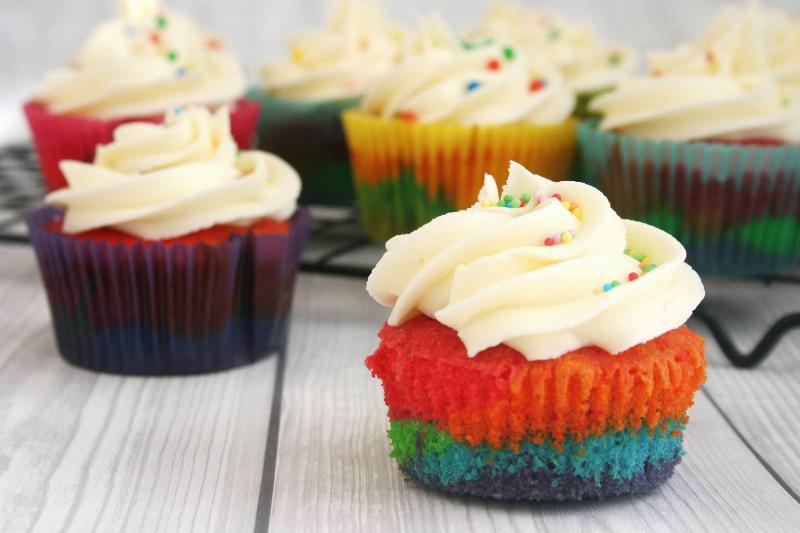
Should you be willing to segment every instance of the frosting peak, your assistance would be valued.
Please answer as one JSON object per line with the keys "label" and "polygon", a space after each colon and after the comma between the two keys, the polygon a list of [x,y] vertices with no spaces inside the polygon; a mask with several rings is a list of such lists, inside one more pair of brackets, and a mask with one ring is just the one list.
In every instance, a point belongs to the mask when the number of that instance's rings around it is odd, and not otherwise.
{"label": "frosting peak", "polygon": [[281,97],[303,100],[320,100],[345,98],[359,96],[374,79],[395,64],[405,38],[404,30],[389,21],[379,4],[374,0],[340,0],[329,21],[327,27],[298,33],[290,39],[290,59],[265,64],[259,71],[263,87],[268,93]]}
{"label": "frosting peak", "polygon": [[368,293],[381,304],[394,307],[387,322],[395,326],[421,312],[456,330],[470,356],[503,342],[532,360],[553,358],[583,346],[596,345],[614,354],[682,325],[705,294],[698,275],[685,263],[685,250],[671,235],[645,224],[620,219],[599,190],[579,182],[551,182],[512,162],[506,187],[499,193],[493,178],[488,175],[474,207],[438,217],[410,234],[397,236],[386,243],[387,251],[373,271],[367,283]]}
{"label": "frosting peak", "polygon": [[203,108],[176,109],[167,114],[163,124],[127,123],[118,127],[110,144],[98,148],[93,164],[65,160],[60,165],[69,186],[45,197],[47,203],[66,207],[63,229],[70,234],[106,227],[112,227],[147,240],[170,239],[219,224],[247,224],[258,218],[288,219],[294,212],[300,189],[300,178],[287,163],[273,155],[257,151],[238,152],[230,131],[228,109],[223,107],[213,114]]}
{"label": "frosting peak", "polygon": [[399,65],[377,80],[366,93],[362,105],[363,111],[386,118],[398,117],[407,120],[425,122],[441,121],[464,124],[559,123],[569,118],[575,103],[574,93],[567,87],[560,72],[549,64],[528,61],[516,47],[491,42],[477,45],[454,46],[455,37],[438,18],[422,20],[416,39],[415,47]]}
{"label": "frosting peak", "polygon": [[[800,83],[794,85],[791,72],[800,72],[800,59],[787,58],[776,44],[772,28],[775,17],[774,13],[762,10],[757,3],[724,9],[701,39],[672,51],[651,53],[650,58],[651,76],[622,81],[614,92],[597,97],[590,106],[605,115],[600,128],[617,130],[637,137],[683,141],[688,140],[731,140],[766,139],[789,143],[800,143]],[[800,44],[800,24],[796,29],[797,35],[793,36],[788,24],[784,22],[781,43],[794,40]]]}
{"label": "frosting peak", "polygon": [[54,113],[71,113],[104,118],[133,117],[160,114],[177,105],[216,105],[232,102],[243,94],[245,86],[244,74],[235,58],[223,49],[218,38],[202,33],[188,17],[176,11],[162,7],[155,0],[138,3],[124,3],[121,15],[100,25],[87,40],[69,67],[49,73],[35,94],[35,98],[44,102]]}

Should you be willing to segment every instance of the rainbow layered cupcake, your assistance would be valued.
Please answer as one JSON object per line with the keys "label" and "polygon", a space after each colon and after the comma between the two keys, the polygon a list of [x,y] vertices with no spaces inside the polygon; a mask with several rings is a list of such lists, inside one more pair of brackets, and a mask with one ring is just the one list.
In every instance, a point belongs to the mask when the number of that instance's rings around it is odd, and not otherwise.
{"label": "rainbow layered cupcake", "polygon": [[441,214],[468,206],[485,170],[501,175],[509,159],[518,160],[530,168],[558,179],[565,179],[572,162],[575,145],[574,122],[570,117],[576,100],[558,70],[546,64],[536,66],[512,46],[491,43],[481,45],[463,44],[454,33],[434,19],[424,23],[416,40],[423,45],[386,75],[377,80],[366,93],[360,109],[346,111],[343,116],[354,174],[358,203],[365,231],[375,240],[385,240],[396,234],[411,231]]}
{"label": "rainbow layered cupcake", "polygon": [[259,109],[257,102],[242,98],[245,88],[244,73],[236,58],[225,48],[220,38],[203,32],[185,14],[163,7],[155,0],[136,2],[122,2],[119,16],[103,23],[93,31],[68,67],[51,72],[24,107],[48,191],[67,185],[58,164],[65,159],[92,162],[97,145],[109,143],[117,126],[130,121],[159,122],[167,111],[177,106],[200,105],[213,107],[227,106],[230,112],[232,133],[240,148],[249,148],[255,130]]}
{"label": "rainbow layered cupcake", "polygon": [[595,96],[611,89],[622,79],[629,76],[635,69],[638,63],[638,55],[632,47],[622,44],[612,44],[601,38],[589,23],[575,23],[556,13],[498,1],[488,8],[480,25],[468,33],[474,38],[497,38],[511,42],[525,51],[526,55],[540,61],[549,61],[561,71],[567,83],[577,95],[576,116],[584,117],[589,114],[588,103]]}
{"label": "rainbow layered cupcake", "polygon": [[395,65],[405,38],[405,29],[390,21],[377,0],[339,0],[326,27],[296,33],[289,41],[290,54],[287,59],[265,63],[259,71],[259,85],[247,94],[263,106],[259,121],[259,146],[283,157],[298,170],[304,182],[302,201],[320,204],[352,204],[354,197],[352,174],[341,119],[342,111],[359,105],[364,92],[371,82]]}
{"label": "rainbow layered cupcake", "polygon": [[800,22],[783,13],[760,8],[756,3],[725,8],[701,39],[672,51],[650,54],[651,75],[623,81],[617,89],[594,100],[591,107],[604,117],[599,124],[588,122],[579,125],[580,147],[590,182],[602,188],[621,215],[657,225],[677,237],[686,246],[690,263],[703,273],[729,275],[769,274],[788,270],[800,263],[800,84],[800,57],[790,43],[800,43]]}
{"label": "rainbow layered cupcake", "polygon": [[268,153],[238,150],[231,134],[227,108],[222,108],[212,114],[203,108],[178,108],[166,115],[163,125],[130,122],[115,129],[113,142],[98,148],[94,162],[64,161],[60,164],[69,185],[45,197],[47,205],[28,216],[28,227],[48,297],[59,351],[68,362],[93,370],[127,374],[188,374],[221,370],[253,362],[283,345],[296,271],[310,222],[304,210],[295,209],[301,180],[287,163]]}
{"label": "rainbow layered cupcake", "polygon": [[682,442],[694,394],[705,378],[704,341],[683,325],[705,294],[699,278],[685,262],[685,251],[675,238],[651,226],[619,218],[600,191],[579,182],[550,182],[513,163],[502,195],[489,175],[474,207],[442,216],[412,233],[389,240],[386,252],[369,278],[367,290],[379,303],[393,307],[377,349],[365,362],[373,375],[382,381],[390,422],[391,455],[408,477],[446,492],[507,500],[578,500],[646,491],[667,481],[684,453]]}

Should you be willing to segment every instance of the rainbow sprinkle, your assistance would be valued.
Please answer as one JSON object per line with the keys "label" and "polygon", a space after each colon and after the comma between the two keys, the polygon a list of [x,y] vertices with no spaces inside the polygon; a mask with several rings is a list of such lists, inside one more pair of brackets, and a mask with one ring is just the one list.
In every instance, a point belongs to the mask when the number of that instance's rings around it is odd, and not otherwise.
{"label": "rainbow sprinkle", "polygon": [[[639,267],[642,273],[630,272],[627,276],[627,281],[631,282],[635,281],[645,274],[648,273],[657,268],[656,264],[651,262],[647,255],[643,253],[633,251],[625,248],[624,253],[639,262]],[[599,293],[606,293],[623,284],[618,280],[614,280],[603,284],[598,292]]]}

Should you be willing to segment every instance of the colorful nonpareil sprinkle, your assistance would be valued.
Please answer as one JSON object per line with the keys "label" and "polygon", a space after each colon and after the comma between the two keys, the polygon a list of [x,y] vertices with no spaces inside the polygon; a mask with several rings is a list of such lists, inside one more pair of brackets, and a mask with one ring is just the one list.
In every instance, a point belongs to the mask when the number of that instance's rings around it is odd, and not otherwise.
{"label": "colorful nonpareil sprinkle", "polygon": [[417,120],[417,117],[415,112],[411,111],[402,111],[397,114],[397,116],[401,119],[409,122],[413,122]]}
{"label": "colorful nonpareil sprinkle", "polygon": [[532,92],[537,92],[543,89],[546,85],[545,80],[541,78],[537,78],[530,81],[529,90]]}
{"label": "colorful nonpareil sprinkle", "polygon": [[477,80],[472,80],[467,83],[466,88],[467,92],[471,92],[480,88],[481,84],[481,82]]}
{"label": "colorful nonpareil sprinkle", "polygon": [[[641,276],[654,270],[657,266],[656,264],[651,262],[647,255],[643,253],[634,251],[630,249],[625,249],[624,253],[639,262],[639,267],[641,270],[641,274],[634,272],[630,272],[627,276],[628,283],[638,280]],[[615,280],[603,284],[598,292],[608,292],[622,284],[619,280]]]}

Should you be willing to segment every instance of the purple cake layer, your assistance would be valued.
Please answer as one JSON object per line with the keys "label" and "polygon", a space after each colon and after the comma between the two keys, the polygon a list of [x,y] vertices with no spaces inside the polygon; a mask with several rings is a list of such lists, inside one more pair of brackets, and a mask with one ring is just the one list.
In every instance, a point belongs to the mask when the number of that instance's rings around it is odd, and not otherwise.
{"label": "purple cake layer", "polygon": [[410,479],[414,479],[429,487],[459,495],[472,496],[502,500],[561,501],[570,501],[586,499],[598,499],[647,491],[653,489],[667,481],[680,461],[680,454],[656,466],[648,462],[642,471],[627,479],[619,480],[605,473],[597,483],[594,479],[566,474],[557,474],[550,471],[522,469],[512,474],[504,473],[497,475],[486,473],[479,474],[476,478],[445,484],[430,478],[422,478],[414,467],[400,466],[403,473]]}

